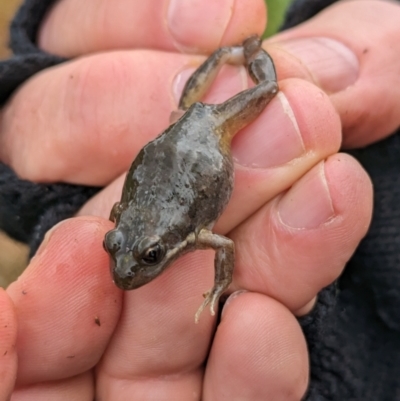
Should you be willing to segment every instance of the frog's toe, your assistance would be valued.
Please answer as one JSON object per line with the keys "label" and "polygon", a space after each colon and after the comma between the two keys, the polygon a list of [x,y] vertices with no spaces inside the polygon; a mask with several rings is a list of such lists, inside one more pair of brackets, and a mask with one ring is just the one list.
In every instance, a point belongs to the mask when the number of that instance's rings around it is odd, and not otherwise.
{"label": "frog's toe", "polygon": [[199,320],[201,314],[206,307],[210,304],[210,312],[212,316],[215,316],[216,305],[217,305],[220,295],[218,291],[214,288],[211,289],[204,294],[203,295],[205,299],[195,315],[195,323],[197,324]]}
{"label": "frog's toe", "polygon": [[208,304],[208,300],[206,299],[202,304],[197,311],[195,315],[195,323],[197,324],[199,321],[200,316],[203,311],[207,305]]}

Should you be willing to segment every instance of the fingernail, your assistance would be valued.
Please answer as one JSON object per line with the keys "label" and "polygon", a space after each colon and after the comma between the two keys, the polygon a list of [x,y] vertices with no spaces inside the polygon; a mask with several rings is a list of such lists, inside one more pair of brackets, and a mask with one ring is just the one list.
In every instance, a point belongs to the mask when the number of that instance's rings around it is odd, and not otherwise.
{"label": "fingernail", "polygon": [[[180,50],[191,51],[201,50],[201,44],[207,44],[207,48],[216,48],[220,46],[221,41],[232,15],[234,0],[222,0],[206,3],[199,0],[170,0],[167,10],[166,18],[169,31],[175,43],[176,47]],[[199,43],[198,49],[193,47],[193,43]],[[207,13],[207,18],[203,18],[205,13]],[[201,29],[198,28],[201,24]]]}
{"label": "fingernail", "polygon": [[292,228],[301,229],[312,229],[320,226],[333,218],[335,214],[329,189],[325,174],[325,163],[321,162],[312,169],[291,188],[281,199],[278,206],[278,212],[282,223]]}
{"label": "fingernail", "polygon": [[251,125],[247,127],[234,138],[232,145],[232,154],[235,161],[239,164],[255,168],[268,168],[282,165],[294,159],[299,157],[305,152],[305,148],[295,116],[288,100],[283,92],[278,92],[277,96],[270,103],[263,112]]}
{"label": "fingernail", "polygon": [[300,60],[307,68],[313,77],[316,84],[326,91],[334,93],[344,89],[352,84],[357,80],[359,73],[359,64],[358,59],[352,51],[342,43],[332,39],[323,37],[295,39],[279,42],[279,46]]}
{"label": "fingernail", "polygon": [[226,308],[232,301],[238,297],[243,294],[248,293],[248,291],[243,289],[239,290],[238,290],[229,295],[229,296],[226,300],[221,311],[221,319],[224,317]]}
{"label": "fingernail", "polygon": [[305,305],[299,309],[293,312],[295,316],[299,317],[303,317],[308,314],[311,313],[315,306],[317,301],[317,296],[316,296]]}
{"label": "fingernail", "polygon": [[190,68],[186,68],[178,73],[175,77],[172,83],[172,94],[177,107],[178,104],[185,85],[187,81],[196,69],[197,68],[191,67]]}

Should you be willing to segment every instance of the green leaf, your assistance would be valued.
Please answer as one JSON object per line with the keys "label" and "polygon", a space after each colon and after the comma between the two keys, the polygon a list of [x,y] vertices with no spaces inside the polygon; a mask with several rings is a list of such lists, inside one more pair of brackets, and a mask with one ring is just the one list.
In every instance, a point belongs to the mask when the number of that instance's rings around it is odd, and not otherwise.
{"label": "green leaf", "polygon": [[268,10],[268,21],[266,30],[264,31],[263,38],[266,38],[276,33],[283,22],[286,10],[293,0],[265,0]]}

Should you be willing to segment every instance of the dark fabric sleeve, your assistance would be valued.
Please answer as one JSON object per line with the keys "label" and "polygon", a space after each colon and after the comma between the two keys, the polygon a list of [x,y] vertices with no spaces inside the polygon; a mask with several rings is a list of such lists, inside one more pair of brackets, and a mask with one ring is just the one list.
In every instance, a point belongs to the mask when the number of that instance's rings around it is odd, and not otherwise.
{"label": "dark fabric sleeve", "polygon": [[339,0],[295,0],[292,4],[287,11],[286,15],[285,20],[281,28],[283,30],[290,28],[299,24],[309,19],[314,16],[325,8]]}
{"label": "dark fabric sleeve", "polygon": [[[306,401],[389,401],[400,400],[400,297],[400,132],[382,141],[352,153],[363,165],[373,179],[375,201],[372,225],[367,235],[346,267],[345,272],[338,282],[321,292],[316,306],[312,313],[300,320],[310,350],[311,378]],[[18,179],[8,167],[0,164],[0,227],[16,238],[29,243],[33,253],[47,230],[59,221],[71,215],[99,189],[65,184],[40,185]],[[26,0],[12,24],[11,42],[15,55],[12,59],[0,63],[0,98],[3,103],[16,88],[28,78],[40,70],[64,61],[63,59],[40,51],[35,44],[36,34],[41,21],[54,0]],[[311,17],[335,1],[333,0],[295,0],[289,11],[283,28],[289,28]]]}
{"label": "dark fabric sleeve", "polygon": [[56,0],[44,0],[40,1],[34,0],[27,0],[20,8],[11,25],[11,33],[10,46],[14,54],[13,58],[0,62],[0,104],[4,103],[13,91],[22,83],[27,79],[42,69],[58,64],[66,59],[43,52],[36,45],[36,37],[39,26],[48,9]]}
{"label": "dark fabric sleeve", "polygon": [[309,345],[311,368],[311,381],[307,401],[343,400],[366,401],[387,401],[400,400],[400,205],[400,131],[388,138],[364,149],[351,152],[361,163],[370,175],[374,185],[374,207],[372,223],[368,233],[347,265],[344,273],[338,281],[336,291],[331,287],[321,293],[316,310],[308,316],[300,320]]}

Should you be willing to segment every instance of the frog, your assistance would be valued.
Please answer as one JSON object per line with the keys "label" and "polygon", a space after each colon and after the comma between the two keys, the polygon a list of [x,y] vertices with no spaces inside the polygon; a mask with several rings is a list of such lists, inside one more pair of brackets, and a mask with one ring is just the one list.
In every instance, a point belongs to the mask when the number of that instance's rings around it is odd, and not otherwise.
{"label": "frog", "polygon": [[[277,75],[272,57],[263,49],[260,37],[253,35],[244,40],[240,45],[220,47],[200,65],[186,82],[179,103],[180,116],[162,133],[143,147],[134,160],[126,176],[120,201],[114,204],[110,214],[110,220],[115,223],[115,228],[106,233],[103,245],[110,258],[110,269],[114,283],[123,290],[134,290],[154,280],[162,273],[179,257],[191,251],[209,249],[215,250],[215,277],[213,287],[204,294],[204,300],[195,315],[196,324],[203,310],[209,305],[211,315],[215,315],[221,296],[226,292],[232,281],[235,262],[235,245],[231,238],[212,232],[214,225],[225,209],[231,197],[234,185],[234,164],[231,153],[231,142],[236,133],[256,119],[278,92]],[[255,85],[218,104],[208,104],[201,101],[223,64],[244,65]]]}

